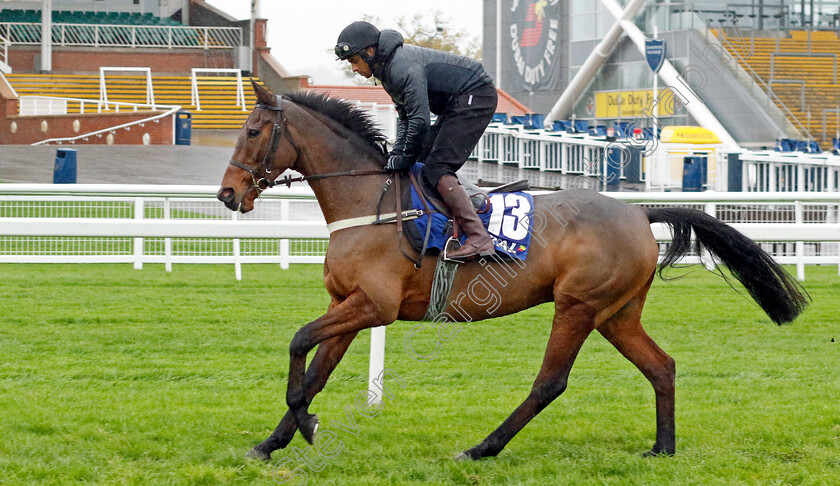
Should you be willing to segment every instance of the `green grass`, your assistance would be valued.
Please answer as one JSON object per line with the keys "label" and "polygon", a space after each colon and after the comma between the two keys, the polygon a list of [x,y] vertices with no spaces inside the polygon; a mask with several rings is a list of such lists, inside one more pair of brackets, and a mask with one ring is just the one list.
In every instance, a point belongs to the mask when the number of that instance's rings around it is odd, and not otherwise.
{"label": "green grass", "polygon": [[[816,302],[793,326],[776,327],[754,306],[713,275],[697,269],[681,280],[654,283],[644,317],[649,334],[677,360],[677,456],[669,458],[641,458],[654,441],[654,398],[648,382],[597,333],[587,341],[573,369],[567,391],[531,423],[495,458],[464,464],[451,460],[457,452],[477,444],[524,399],[541,361],[553,308],[547,304],[511,317],[469,324],[428,364],[411,360],[401,345],[412,323],[397,323],[388,329],[386,364],[406,381],[376,418],[354,413],[359,431],[355,436],[331,424],[346,421],[345,410],[366,387],[369,332],[362,333],[311,408],[341,442],[342,450],[329,459],[310,451],[308,458],[321,470],[315,473],[289,450],[276,452],[271,465],[241,458],[245,451],[268,435],[283,413],[289,342],[296,329],[321,314],[329,300],[321,282],[321,266],[295,266],[285,272],[272,265],[246,265],[242,283],[234,280],[232,266],[176,266],[172,274],[153,264],[138,272],[125,265],[0,265],[0,484],[210,484],[272,484],[272,463],[289,457],[286,469],[300,468],[308,474],[308,484],[376,485],[483,484],[528,485],[571,484],[728,485],[837,484],[840,479],[840,329],[837,325],[840,278],[835,267],[808,267],[806,287]],[[302,450],[306,445],[298,435],[290,445]]]}

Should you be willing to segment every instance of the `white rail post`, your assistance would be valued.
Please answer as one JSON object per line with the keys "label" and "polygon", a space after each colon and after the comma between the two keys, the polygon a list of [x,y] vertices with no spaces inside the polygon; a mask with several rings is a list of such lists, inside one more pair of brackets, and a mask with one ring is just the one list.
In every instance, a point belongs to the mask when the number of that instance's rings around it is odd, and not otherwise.
{"label": "white rail post", "polygon": [[[716,264],[709,250],[704,247],[702,252],[701,259],[704,264],[704,266],[707,270],[712,271],[716,268]],[[716,211],[717,213],[717,204],[712,202],[705,203],[704,212],[709,215],[717,218]]]}
{"label": "white rail post", "polygon": [[[804,241],[796,241],[797,280],[804,281],[805,277],[804,250]],[[800,199],[795,202],[795,223],[800,224],[804,223],[804,212],[803,203]]]}
{"label": "white rail post", "polygon": [[[280,245],[279,252],[280,250],[280,269],[288,269],[290,266],[290,239],[281,239],[279,243]],[[280,202],[280,221],[288,221],[290,212],[290,203],[288,199],[282,199]]]}
{"label": "white rail post", "polygon": [[[237,281],[242,281],[241,260],[241,240],[238,238],[234,238],[232,244],[233,242],[233,256],[235,268],[235,277]],[[232,220],[237,221],[239,212],[232,212]]]}
{"label": "white rail post", "polygon": [[[384,363],[386,328],[385,326],[380,326],[371,329],[371,337],[370,358],[369,371],[368,390],[373,391],[380,389],[384,390],[384,382],[376,382],[376,379],[384,372]],[[371,401],[375,404],[380,404],[382,397],[382,393],[376,393],[376,397]]]}
{"label": "white rail post", "polygon": [[[164,248],[165,272],[172,272],[172,238],[165,238],[164,243]],[[171,218],[171,201],[169,197],[165,197],[163,202],[164,216],[164,220],[169,221]]]}
{"label": "white rail post", "polygon": [[[134,259],[133,268],[139,270],[143,268],[143,256],[144,238],[133,238],[133,251]],[[134,216],[134,220],[139,220],[144,219],[144,212],[145,206],[143,197],[138,197],[135,199]]]}

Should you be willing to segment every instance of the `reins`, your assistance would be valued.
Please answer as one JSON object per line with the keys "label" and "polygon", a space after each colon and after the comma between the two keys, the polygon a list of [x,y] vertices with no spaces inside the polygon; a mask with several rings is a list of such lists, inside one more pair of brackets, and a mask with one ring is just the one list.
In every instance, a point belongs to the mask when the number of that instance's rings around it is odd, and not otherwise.
{"label": "reins", "polygon": [[[395,222],[397,226],[398,246],[400,253],[407,259],[413,263],[417,270],[421,267],[423,258],[426,252],[432,224],[428,224],[419,258],[414,258],[403,250],[403,223],[402,198],[400,186],[401,175],[390,170],[382,169],[353,170],[295,177],[287,176],[279,180],[266,178],[271,172],[271,162],[276,152],[281,132],[300,158],[300,150],[291,137],[287,128],[288,121],[283,106],[283,99],[282,95],[276,95],[277,105],[273,106],[262,103],[256,103],[255,109],[259,108],[268,110],[278,113],[280,117],[280,124],[274,122],[268,148],[258,169],[256,169],[229,158],[229,164],[251,174],[253,186],[257,191],[258,195],[264,190],[279,185],[290,187],[293,182],[303,182],[336,177],[345,177],[393,174],[396,188],[396,212],[394,218],[381,218],[380,207],[385,194],[392,183],[392,178],[388,178],[380,196],[376,218],[371,224],[379,224]],[[431,214],[431,210],[426,202],[420,185],[413,174],[409,171],[410,183],[414,185],[421,196],[426,214]],[[412,217],[421,217],[424,211],[412,212]]]}
{"label": "reins", "polygon": [[279,134],[283,134],[295,150],[298,157],[300,156],[300,150],[291,137],[287,128],[288,121],[285,115],[282,95],[276,95],[277,105],[273,106],[262,103],[256,103],[255,108],[270,110],[279,114],[281,124],[274,122],[268,148],[258,169],[247,166],[240,162],[230,159],[228,163],[251,174],[254,187],[260,191],[272,187],[285,184],[289,188],[293,182],[301,182],[335,177],[376,175],[390,173],[384,169],[354,170],[296,177],[286,176],[279,181],[269,179],[263,176],[262,171],[267,175],[272,173],[270,164],[276,152],[279,141]]}

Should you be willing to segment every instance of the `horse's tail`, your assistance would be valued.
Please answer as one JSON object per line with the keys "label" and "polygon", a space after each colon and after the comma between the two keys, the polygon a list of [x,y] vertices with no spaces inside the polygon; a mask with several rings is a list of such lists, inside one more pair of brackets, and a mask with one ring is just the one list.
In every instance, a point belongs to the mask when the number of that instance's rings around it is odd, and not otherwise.
{"label": "horse's tail", "polygon": [[[668,207],[670,208],[647,208],[646,212],[651,223],[659,222],[671,225],[673,232],[673,239],[660,264],[660,277],[665,268],[674,266],[677,260],[694,248],[698,255],[703,247],[715,258],[727,266],[729,270],[744,286],[752,297],[776,324],[791,322],[809,305],[810,298],[805,290],[777,263],[753,241],[736,230],[715,218],[701,211],[685,208]],[[692,229],[697,237],[693,245],[691,238]]]}

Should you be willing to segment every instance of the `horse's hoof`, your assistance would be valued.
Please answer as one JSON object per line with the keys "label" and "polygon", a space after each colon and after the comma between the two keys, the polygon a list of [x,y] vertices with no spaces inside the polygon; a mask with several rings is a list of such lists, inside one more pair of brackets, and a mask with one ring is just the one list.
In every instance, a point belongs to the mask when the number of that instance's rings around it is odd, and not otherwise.
{"label": "horse's hoof", "polygon": [[467,450],[460,453],[455,457],[455,461],[459,462],[474,461],[479,459],[483,456],[478,453],[474,448]]}
{"label": "horse's hoof", "polygon": [[271,458],[270,453],[263,452],[255,447],[253,447],[245,454],[245,458],[250,459],[254,459],[266,462],[270,461]]}
{"label": "horse's hoof", "polygon": [[304,423],[299,423],[299,429],[301,433],[304,438],[309,444],[313,444],[315,434],[316,434],[319,422],[316,414],[311,414],[302,422]]}
{"label": "horse's hoof", "polygon": [[647,458],[652,457],[669,457],[675,454],[673,451],[669,451],[659,448],[655,447],[649,451],[642,454],[642,456]]}
{"label": "horse's hoof", "polygon": [[472,461],[473,459],[464,452],[461,452],[455,456],[455,461],[458,462],[463,462]]}

